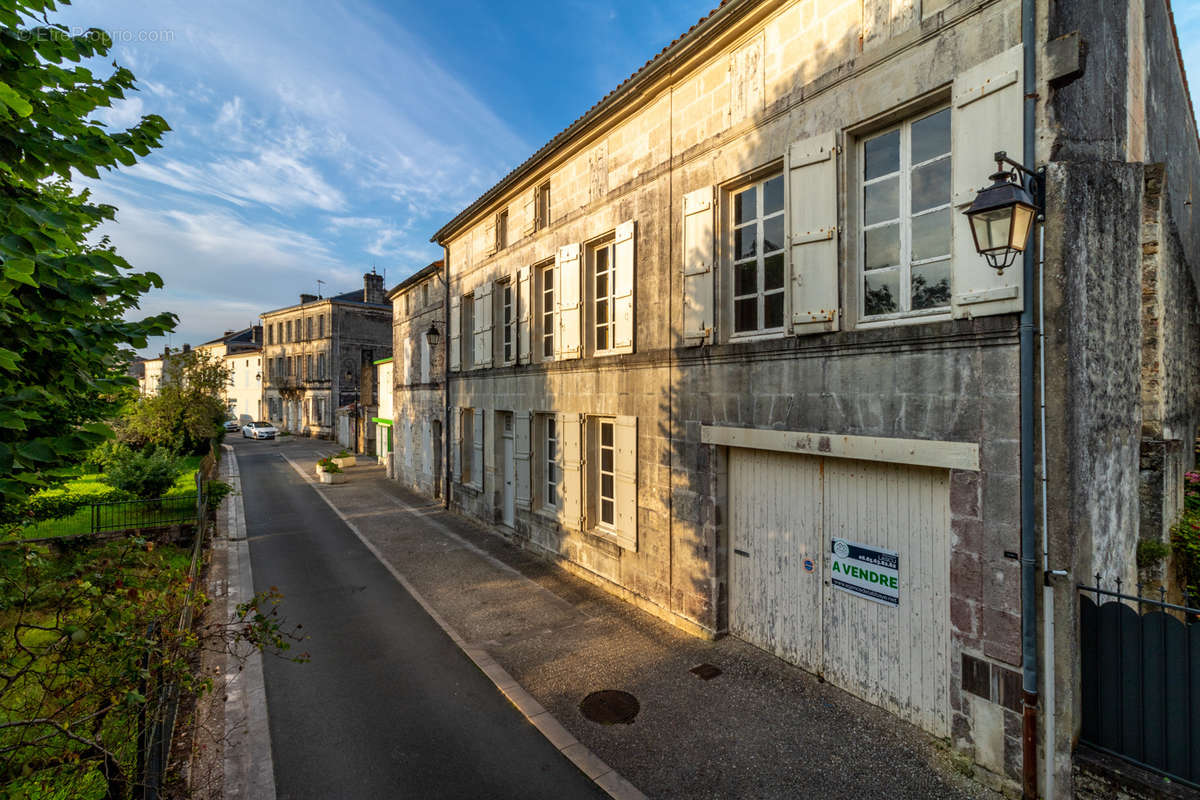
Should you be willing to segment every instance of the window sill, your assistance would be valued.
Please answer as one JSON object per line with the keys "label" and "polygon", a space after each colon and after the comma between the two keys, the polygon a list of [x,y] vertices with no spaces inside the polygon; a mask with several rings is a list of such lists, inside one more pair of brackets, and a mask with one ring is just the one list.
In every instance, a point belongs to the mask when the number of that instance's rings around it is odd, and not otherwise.
{"label": "window sill", "polygon": [[751,333],[732,334],[727,342],[731,344],[735,343],[748,342],[785,338],[788,335],[785,329],[780,328],[766,331]]}
{"label": "window sill", "polygon": [[859,329],[879,328],[928,323],[953,319],[949,308],[929,311],[910,312],[901,314],[863,319],[858,320],[853,327]]}

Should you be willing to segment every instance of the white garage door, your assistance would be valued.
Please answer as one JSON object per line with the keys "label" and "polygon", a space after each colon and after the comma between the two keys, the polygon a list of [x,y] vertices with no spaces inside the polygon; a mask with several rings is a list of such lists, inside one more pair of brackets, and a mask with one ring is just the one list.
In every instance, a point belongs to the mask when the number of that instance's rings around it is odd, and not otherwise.
{"label": "white garage door", "polygon": [[[949,735],[949,477],[948,470],[731,448],[730,453],[730,513],[732,549],[730,572],[730,629],[736,635],[805,668],[823,674],[827,680],[940,736]],[[832,541],[836,538],[899,553],[898,606],[882,604],[833,588],[829,583]]]}

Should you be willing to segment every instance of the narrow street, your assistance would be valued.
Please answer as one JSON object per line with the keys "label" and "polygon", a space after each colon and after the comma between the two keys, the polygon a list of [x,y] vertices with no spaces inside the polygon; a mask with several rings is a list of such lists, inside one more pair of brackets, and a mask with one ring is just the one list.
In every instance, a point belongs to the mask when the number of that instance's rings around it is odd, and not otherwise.
{"label": "narrow street", "polygon": [[301,624],[308,637],[296,650],[310,652],[312,662],[300,665],[269,656],[264,662],[267,701],[278,798],[516,797],[529,798],[604,797],[596,785],[556,750],[492,684],[282,457],[274,442],[232,441],[240,464],[255,591],[279,588],[288,622]]}

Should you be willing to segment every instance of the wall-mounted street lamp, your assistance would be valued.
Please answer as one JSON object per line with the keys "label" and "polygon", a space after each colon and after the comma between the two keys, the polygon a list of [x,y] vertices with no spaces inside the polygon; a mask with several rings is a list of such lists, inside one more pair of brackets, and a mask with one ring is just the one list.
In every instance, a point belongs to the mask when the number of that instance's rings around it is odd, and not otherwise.
{"label": "wall-mounted street lamp", "polygon": [[431,352],[436,351],[441,339],[441,334],[435,323],[431,323],[431,324],[425,335],[430,348]]}
{"label": "wall-mounted street lamp", "polygon": [[969,220],[976,249],[999,272],[1012,265],[1018,254],[1025,251],[1034,220],[1044,214],[1044,169],[1035,172],[1008,158],[1005,151],[994,153],[998,171],[989,177],[993,184],[979,191],[970,208],[964,212]]}

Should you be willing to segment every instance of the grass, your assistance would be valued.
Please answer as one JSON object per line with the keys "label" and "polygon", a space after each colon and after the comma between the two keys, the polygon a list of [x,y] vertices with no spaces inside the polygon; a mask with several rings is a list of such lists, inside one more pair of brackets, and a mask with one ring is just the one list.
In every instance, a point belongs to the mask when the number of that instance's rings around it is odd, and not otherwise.
{"label": "grass", "polygon": [[[37,523],[24,528],[21,532],[22,538],[40,538],[65,536],[91,532],[92,507],[86,506],[69,516]],[[38,496],[68,496],[101,497],[112,491],[112,487],[102,481],[103,473],[83,473],[81,467],[79,475],[58,487],[41,492]],[[196,477],[203,456],[187,456],[182,459],[182,471],[166,494],[167,497],[194,494],[196,490]],[[131,519],[131,523],[136,524],[136,516]]]}

